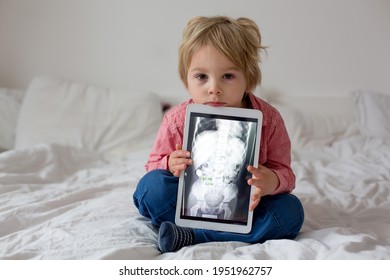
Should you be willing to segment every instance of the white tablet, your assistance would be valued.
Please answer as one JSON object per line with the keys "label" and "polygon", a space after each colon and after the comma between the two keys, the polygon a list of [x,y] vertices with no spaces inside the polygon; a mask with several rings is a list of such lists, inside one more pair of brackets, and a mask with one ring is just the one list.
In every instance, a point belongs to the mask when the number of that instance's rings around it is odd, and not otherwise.
{"label": "white tablet", "polygon": [[247,170],[248,164],[257,167],[261,135],[262,121],[262,112],[258,110],[236,108],[216,107],[197,104],[191,104],[187,106],[183,145],[183,149],[191,152],[193,164],[180,174],[175,221],[177,226],[243,233],[250,233],[252,225],[252,216],[253,212],[249,211],[249,206],[252,189],[246,182],[252,176]]}

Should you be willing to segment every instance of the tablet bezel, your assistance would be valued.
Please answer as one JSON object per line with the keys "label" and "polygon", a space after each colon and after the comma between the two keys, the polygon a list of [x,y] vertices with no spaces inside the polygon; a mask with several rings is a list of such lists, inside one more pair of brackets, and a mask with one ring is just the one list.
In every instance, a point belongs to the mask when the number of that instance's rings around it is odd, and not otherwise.
{"label": "tablet bezel", "polygon": [[[191,114],[204,114],[208,117],[218,118],[220,116],[225,119],[227,118],[238,119],[252,119],[257,122],[253,160],[253,166],[257,168],[258,164],[262,125],[262,112],[258,110],[250,109],[227,107],[216,107],[199,104],[189,104],[187,107],[185,120],[183,144],[183,150],[188,150],[188,146]],[[242,223],[231,223],[218,220],[218,222],[211,219],[194,218],[190,218],[191,216],[181,216],[183,206],[185,183],[185,174],[189,167],[180,173],[175,218],[176,225],[184,227],[207,229],[211,230],[232,232],[245,234],[250,232],[252,227],[253,211],[249,211],[249,207],[250,197],[252,196],[254,187],[250,185],[251,190],[248,199],[247,221]]]}

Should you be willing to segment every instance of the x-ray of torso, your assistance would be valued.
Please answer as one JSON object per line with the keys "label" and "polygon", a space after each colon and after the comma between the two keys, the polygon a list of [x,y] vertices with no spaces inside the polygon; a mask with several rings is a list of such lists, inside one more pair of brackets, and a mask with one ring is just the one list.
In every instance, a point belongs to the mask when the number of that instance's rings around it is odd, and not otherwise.
{"label": "x-ray of torso", "polygon": [[238,188],[236,183],[238,174],[243,166],[246,156],[247,137],[248,125],[244,122],[220,119],[216,120],[212,120],[205,118],[199,118],[192,146],[193,167],[194,167],[196,176],[189,195],[190,215],[216,219],[230,219],[236,208]]}

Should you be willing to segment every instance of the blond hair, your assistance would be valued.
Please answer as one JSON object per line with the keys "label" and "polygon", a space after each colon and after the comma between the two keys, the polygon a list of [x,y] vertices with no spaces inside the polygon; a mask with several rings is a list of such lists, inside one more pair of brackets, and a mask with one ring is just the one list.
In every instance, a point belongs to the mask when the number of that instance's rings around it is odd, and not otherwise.
{"label": "blond hair", "polygon": [[183,32],[183,36],[182,41],[179,47],[178,67],[180,78],[187,87],[187,76],[193,54],[200,48],[206,45],[210,45],[214,47],[222,53],[236,65],[244,74],[248,89],[253,90],[261,81],[261,72],[259,67],[260,59],[260,51],[266,49],[261,44],[261,37],[259,29],[255,22],[247,18],[241,18],[235,19],[224,16],[217,16],[213,17],[195,17],[189,20]]}

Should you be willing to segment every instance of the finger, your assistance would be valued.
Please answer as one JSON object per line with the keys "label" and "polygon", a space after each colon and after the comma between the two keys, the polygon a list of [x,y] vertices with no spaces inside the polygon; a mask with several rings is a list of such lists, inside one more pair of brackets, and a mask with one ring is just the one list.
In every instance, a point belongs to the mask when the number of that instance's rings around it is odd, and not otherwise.
{"label": "finger", "polygon": [[190,158],[188,161],[187,159],[184,163],[178,164],[173,165],[170,171],[176,176],[180,176],[180,172],[184,170],[189,166],[187,165],[191,165],[192,164],[192,160]]}
{"label": "finger", "polygon": [[253,176],[257,177],[261,176],[261,170],[262,166],[260,166],[257,168],[251,165],[250,164],[247,168],[247,170],[251,173],[252,173]]}
{"label": "finger", "polygon": [[182,150],[177,150],[173,152],[171,156],[176,159],[179,158],[189,158],[190,156],[190,152]]}
{"label": "finger", "polygon": [[260,198],[261,198],[262,194],[262,189],[259,187],[255,187],[253,192],[252,195],[252,200],[254,201]]}
{"label": "finger", "polygon": [[[181,170],[183,170],[181,166],[179,165],[174,165],[171,169],[170,171],[173,175],[179,177],[177,176],[181,176],[180,175]],[[184,164],[183,168],[185,166]]]}
{"label": "finger", "polygon": [[250,211],[254,211],[254,210],[258,205],[260,201],[260,198],[255,201],[252,201],[249,208]]}
{"label": "finger", "polygon": [[250,178],[249,180],[248,178],[248,182],[247,180],[248,185],[259,187],[263,185],[264,181],[263,183],[263,179],[259,178]]}
{"label": "finger", "polygon": [[182,165],[184,166],[177,166],[174,168],[175,169],[171,171],[173,175],[179,177],[181,172],[182,171],[186,169],[186,165]]}
{"label": "finger", "polygon": [[255,188],[252,195],[251,199],[250,210],[252,211],[256,208],[259,203],[262,196],[262,189],[258,187],[255,187]]}
{"label": "finger", "polygon": [[177,143],[175,146],[176,151],[177,150],[181,150],[182,148],[181,144]]}
{"label": "finger", "polygon": [[[184,165],[191,165],[192,163],[192,159],[188,158],[178,157],[180,158],[174,158],[172,163],[174,163],[171,165],[175,166]],[[187,167],[185,166],[186,167],[182,169],[184,169]]]}

